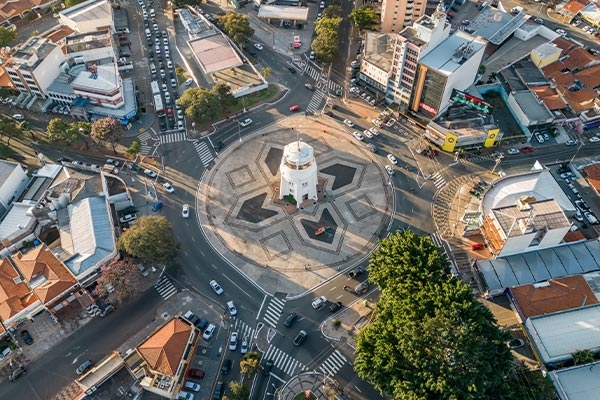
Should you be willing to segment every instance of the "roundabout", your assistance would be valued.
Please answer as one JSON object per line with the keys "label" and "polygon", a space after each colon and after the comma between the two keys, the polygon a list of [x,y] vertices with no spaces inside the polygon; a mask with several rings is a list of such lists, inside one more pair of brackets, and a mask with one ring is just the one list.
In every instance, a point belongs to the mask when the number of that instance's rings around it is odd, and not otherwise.
{"label": "roundabout", "polygon": [[[228,149],[217,158],[215,166],[204,175],[199,186],[198,205],[200,224],[204,233],[217,251],[264,291],[283,292],[292,295],[299,295],[360,261],[375,248],[377,240],[385,236],[393,213],[393,196],[385,169],[374,161],[372,153],[334,121],[326,125],[306,117],[297,115],[287,118],[244,139]],[[295,205],[294,198],[279,196],[281,176],[280,168],[285,146],[296,142],[305,144],[312,148],[318,169],[315,198],[306,199]]]}

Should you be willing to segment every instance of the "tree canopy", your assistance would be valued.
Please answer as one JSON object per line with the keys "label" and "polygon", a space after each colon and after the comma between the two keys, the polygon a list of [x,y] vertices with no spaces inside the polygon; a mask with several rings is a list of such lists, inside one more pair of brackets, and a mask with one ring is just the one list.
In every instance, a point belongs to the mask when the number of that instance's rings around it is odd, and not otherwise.
{"label": "tree canopy", "polygon": [[222,113],[226,107],[234,105],[237,101],[231,93],[230,87],[224,83],[219,83],[211,88],[210,90],[200,87],[187,89],[182,95],[178,101],[179,105],[185,110],[185,114],[195,122],[199,123],[203,121],[209,121],[214,119]]}
{"label": "tree canopy", "polygon": [[5,47],[7,46],[17,38],[17,31],[12,29],[7,28],[0,26],[0,47]]}
{"label": "tree canopy", "polygon": [[178,246],[173,237],[173,231],[171,223],[164,216],[144,216],[137,219],[119,238],[117,244],[118,248],[133,256],[148,262],[164,263],[169,261],[177,254]]}
{"label": "tree canopy", "polygon": [[238,46],[242,47],[250,37],[254,36],[254,29],[250,27],[249,21],[246,15],[229,11],[227,14],[219,17],[219,23],[223,30]]}
{"label": "tree canopy", "polygon": [[370,28],[372,26],[377,23],[378,19],[377,15],[371,7],[357,7],[350,13],[350,17],[356,26],[360,29]]}
{"label": "tree canopy", "polygon": [[9,117],[4,117],[0,119],[0,141],[4,136],[8,137],[7,146],[10,146],[11,139],[15,139],[20,137],[23,133],[21,129],[19,124],[13,119]]}
{"label": "tree canopy", "polygon": [[376,307],[372,322],[357,335],[355,369],[360,378],[369,380],[377,389],[392,394],[395,399],[458,399],[462,400],[490,398],[499,399],[508,398],[509,388],[505,378],[511,367],[511,354],[505,343],[509,336],[495,325],[494,317],[488,309],[474,299],[470,289],[460,281],[452,278],[448,262],[428,237],[421,236],[409,231],[399,232],[380,242],[380,247],[373,253],[369,265],[369,280],[381,288],[381,297]]}
{"label": "tree canopy", "polygon": [[110,293],[114,300],[121,301],[126,299],[132,295],[135,291],[135,282],[139,280],[140,274],[137,268],[138,264],[128,257],[122,260],[114,261],[102,267],[102,273],[98,281],[98,285],[96,291],[96,295],[101,297],[109,293],[107,285],[114,287],[114,292]]}
{"label": "tree canopy", "polygon": [[342,18],[336,17],[330,18],[324,17],[315,23],[315,30],[316,36],[311,44],[311,48],[315,51],[317,58],[323,62],[330,63],[337,56],[338,52],[339,35],[338,33]]}
{"label": "tree canopy", "polygon": [[100,144],[108,143],[112,146],[113,152],[116,152],[116,144],[120,141],[123,136],[123,127],[119,120],[109,117],[105,117],[94,122],[91,127],[90,136],[95,143]]}

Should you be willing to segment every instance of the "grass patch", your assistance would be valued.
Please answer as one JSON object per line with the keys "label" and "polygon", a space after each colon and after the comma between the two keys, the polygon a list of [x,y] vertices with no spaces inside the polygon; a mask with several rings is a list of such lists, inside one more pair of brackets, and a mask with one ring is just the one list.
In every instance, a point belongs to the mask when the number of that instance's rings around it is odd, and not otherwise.
{"label": "grass patch", "polygon": [[295,196],[290,195],[286,195],[282,197],[284,198],[283,199],[293,205],[297,205],[297,203],[294,197]]}

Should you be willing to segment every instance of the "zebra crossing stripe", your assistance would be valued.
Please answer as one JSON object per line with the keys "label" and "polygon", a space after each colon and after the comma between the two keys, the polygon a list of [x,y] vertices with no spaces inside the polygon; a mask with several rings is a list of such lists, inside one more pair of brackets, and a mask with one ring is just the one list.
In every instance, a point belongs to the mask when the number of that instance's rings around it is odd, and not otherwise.
{"label": "zebra crossing stripe", "polygon": [[166,300],[177,292],[176,288],[167,277],[163,275],[158,282],[153,285],[161,297]]}
{"label": "zebra crossing stripe", "polygon": [[334,374],[338,372],[343,366],[347,360],[338,350],[335,350],[324,362],[319,368],[323,374],[329,375],[330,374]]}
{"label": "zebra crossing stripe", "polygon": [[166,134],[160,136],[160,143],[162,144],[179,142],[186,141],[187,137],[185,132],[176,132],[174,133]]}
{"label": "zebra crossing stripe", "polygon": [[264,316],[264,320],[271,326],[275,328],[281,316],[281,314],[285,304],[285,301],[277,298],[272,298],[269,303]]}
{"label": "zebra crossing stripe", "polygon": [[147,131],[143,133],[137,136],[140,141],[145,141],[151,138],[152,136],[152,134],[148,131]]}
{"label": "zebra crossing stripe", "polygon": [[206,167],[213,160],[213,156],[206,142],[202,141],[196,141],[195,143],[194,141],[194,146],[201,160],[202,164]]}

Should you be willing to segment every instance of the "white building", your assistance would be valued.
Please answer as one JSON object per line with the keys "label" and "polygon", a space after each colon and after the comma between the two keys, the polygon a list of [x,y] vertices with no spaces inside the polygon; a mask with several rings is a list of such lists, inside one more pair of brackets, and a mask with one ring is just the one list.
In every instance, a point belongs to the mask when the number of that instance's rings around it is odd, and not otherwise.
{"label": "white building", "polygon": [[102,30],[108,28],[113,34],[115,31],[113,14],[113,10],[108,0],[89,0],[66,9],[59,13],[59,23],[69,27],[75,31],[82,33]]}
{"label": "white building", "polygon": [[90,64],[87,69],[82,69],[71,83],[71,86],[76,96],[82,98],[89,100],[91,104],[98,105],[109,108],[116,109],[124,106],[123,88],[123,84],[120,76],[118,72],[116,64],[106,64],[102,65]]}
{"label": "white building", "polygon": [[0,218],[4,215],[14,201],[19,199],[25,190],[29,181],[29,177],[27,175],[27,170],[17,163],[1,160],[0,161]]}
{"label": "white building", "polygon": [[299,140],[285,146],[280,166],[281,177],[279,198],[289,195],[293,196],[297,203],[298,209],[304,200],[311,199],[316,202],[318,196],[317,192],[318,174],[317,164],[314,157],[313,148],[307,144]]}

